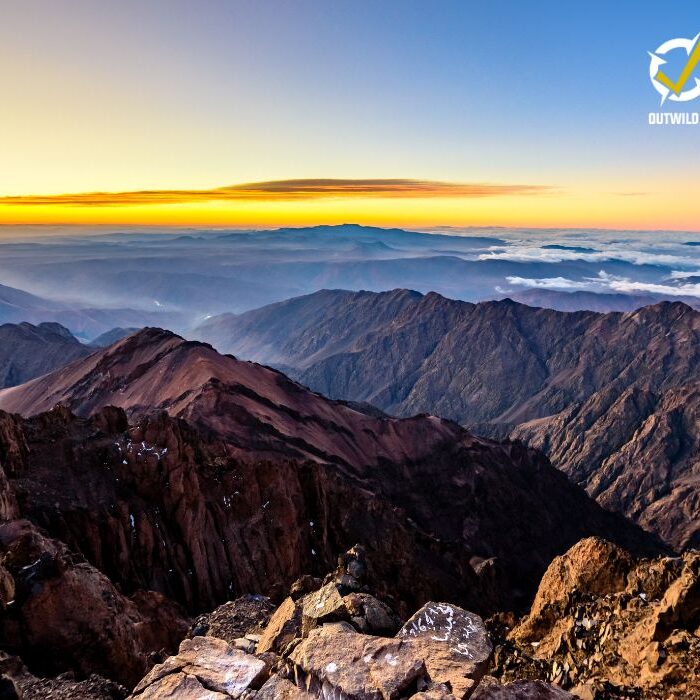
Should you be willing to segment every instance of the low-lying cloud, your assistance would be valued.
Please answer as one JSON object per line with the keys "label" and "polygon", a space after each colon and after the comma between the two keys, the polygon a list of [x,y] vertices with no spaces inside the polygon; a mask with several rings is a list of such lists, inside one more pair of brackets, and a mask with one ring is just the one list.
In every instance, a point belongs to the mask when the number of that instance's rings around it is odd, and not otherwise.
{"label": "low-lying cloud", "polygon": [[670,266],[687,264],[693,259],[688,255],[681,255],[663,252],[658,253],[635,249],[631,247],[616,247],[612,246],[603,250],[591,251],[569,247],[546,247],[539,245],[516,245],[507,246],[495,246],[490,250],[479,255],[479,260],[505,260],[513,262],[527,262],[558,263],[575,261],[592,262],[604,262],[618,260],[637,265],[655,265]]}
{"label": "low-lying cloud", "polygon": [[563,277],[539,278],[529,278],[514,276],[507,276],[507,281],[510,285],[534,289],[545,289],[563,291],[582,290],[600,293],[624,293],[628,294],[643,293],[666,296],[689,297],[700,297],[700,283],[689,283],[669,284],[639,281],[624,277],[611,275],[601,270],[597,277],[585,277],[580,280],[575,280]]}
{"label": "low-lying cloud", "polygon": [[42,206],[53,205],[76,206],[130,206],[184,204],[203,202],[214,202],[300,200],[330,198],[439,198],[443,197],[472,198],[517,195],[537,195],[553,191],[551,186],[520,184],[464,183],[407,179],[294,179],[240,184],[208,189],[169,189],[116,192],[95,192],[68,194],[5,196],[0,198],[0,204],[18,206]]}

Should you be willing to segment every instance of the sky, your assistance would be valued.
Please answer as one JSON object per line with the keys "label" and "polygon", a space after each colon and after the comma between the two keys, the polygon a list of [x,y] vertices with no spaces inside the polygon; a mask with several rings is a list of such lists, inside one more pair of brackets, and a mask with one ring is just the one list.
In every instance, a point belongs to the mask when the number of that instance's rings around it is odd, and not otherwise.
{"label": "sky", "polygon": [[[700,111],[700,100],[662,105],[649,77],[650,52],[672,37],[694,38],[700,31],[700,4],[687,2],[632,0],[574,2],[362,0],[165,0],[102,2],[91,0],[0,0],[0,224],[131,224],[136,225],[277,226],[348,222],[404,227],[463,226],[591,227],[625,229],[700,230],[699,126],[649,126],[649,111]],[[677,50],[666,67],[675,80],[686,60]]]}

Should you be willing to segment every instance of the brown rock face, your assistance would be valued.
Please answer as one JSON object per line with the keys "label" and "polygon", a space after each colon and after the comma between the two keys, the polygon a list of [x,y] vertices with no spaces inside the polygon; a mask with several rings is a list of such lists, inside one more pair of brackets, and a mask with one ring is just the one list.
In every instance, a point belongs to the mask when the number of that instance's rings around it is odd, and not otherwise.
{"label": "brown rock face", "polygon": [[5,571],[10,575],[14,589],[12,601],[0,618],[0,642],[3,648],[20,655],[33,668],[44,673],[54,673],[70,668],[81,674],[99,673],[129,685],[133,684],[149,666],[151,653],[173,648],[186,629],[187,622],[180,608],[157,593],[140,591],[128,598],[121,594],[105,576],[59,542],[45,538],[27,521],[17,520],[0,523],[0,560]]}
{"label": "brown rock face", "polygon": [[[517,604],[530,594],[550,560],[585,535],[601,534],[629,547],[657,551],[651,539],[595,505],[536,452],[514,444],[477,439],[454,424],[425,415],[406,420],[376,417],[311,393],[273,370],[222,356],[203,344],[186,342],[172,334],[150,328],[54,374],[1,393],[0,401],[30,414],[59,400],[91,418],[74,418],[64,407],[22,422],[6,418],[14,436],[7,442],[13,466],[8,475],[22,513],[79,552],[128,592],[141,588],[162,592],[194,611],[210,609],[231,597],[253,591],[280,599],[300,574],[321,574],[332,567],[336,554],[362,541],[373,566],[369,573],[380,593],[393,594],[411,610],[432,598],[448,598],[478,610]],[[480,578],[469,563],[496,558],[495,575]],[[112,402],[127,408],[133,420],[130,427],[122,411],[105,407]],[[145,415],[154,406],[170,413]],[[32,445],[28,454],[20,444]]]}
{"label": "brown rock face", "polygon": [[368,402],[393,414],[406,416],[425,411],[466,424],[480,434],[511,435],[545,451],[554,463],[606,507],[626,514],[676,547],[699,546],[700,494],[698,487],[698,401],[697,368],[700,357],[700,313],[683,304],[666,302],[625,313],[563,312],[525,306],[508,300],[474,304],[401,290],[376,294],[325,291],[236,316],[211,319],[198,335],[247,358],[283,366],[304,384],[333,398]]}
{"label": "brown rock face", "polygon": [[[697,634],[700,621],[700,555],[692,551],[682,557],[638,561],[605,542],[588,539],[555,561],[545,575],[530,613],[510,633],[511,650],[504,653],[508,643],[497,648],[497,674],[505,679],[535,673],[568,688],[576,687],[573,693],[596,700],[632,697],[657,698],[700,698],[700,639]],[[595,570],[601,571],[597,580]]]}

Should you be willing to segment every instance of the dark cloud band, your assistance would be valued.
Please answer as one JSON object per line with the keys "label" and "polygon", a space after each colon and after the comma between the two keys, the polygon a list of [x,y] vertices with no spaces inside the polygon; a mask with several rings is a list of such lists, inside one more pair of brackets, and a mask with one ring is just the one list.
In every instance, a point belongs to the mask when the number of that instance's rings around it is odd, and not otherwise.
{"label": "dark cloud band", "polygon": [[165,190],[149,190],[118,192],[98,192],[51,195],[29,195],[0,197],[0,204],[23,206],[61,205],[68,206],[132,206],[182,204],[202,202],[267,201],[355,197],[360,198],[425,198],[458,197],[466,198],[517,195],[533,195],[551,192],[552,187],[539,185],[472,183],[459,183],[405,179],[295,179],[241,184],[209,189]]}

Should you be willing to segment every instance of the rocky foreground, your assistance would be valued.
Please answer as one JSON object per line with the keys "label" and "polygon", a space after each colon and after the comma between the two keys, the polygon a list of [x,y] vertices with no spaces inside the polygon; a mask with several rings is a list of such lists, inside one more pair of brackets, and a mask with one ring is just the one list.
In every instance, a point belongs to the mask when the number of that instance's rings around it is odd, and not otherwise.
{"label": "rocky foreground", "polygon": [[[18,658],[5,655],[0,659],[0,697],[30,700],[47,697],[105,700],[173,698],[192,700],[224,700],[228,698],[306,700],[314,698],[357,700],[423,699],[526,700],[614,700],[626,698],[700,698],[700,553],[641,561],[603,539],[587,538],[553,562],[545,574],[529,613],[520,620],[505,612],[486,620],[449,602],[430,601],[403,622],[392,609],[392,601],[379,599],[366,583],[367,564],[363,547],[356,546],[340,558],[337,569],[323,580],[309,576],[300,577],[278,607],[262,595],[245,595],[193,620],[175,655],[151,654],[152,669],[129,692],[124,686],[89,672],[99,655],[87,659],[83,668],[51,678],[37,678]],[[5,591],[11,589],[15,579],[4,576]],[[77,628],[89,632],[89,626],[76,619]]]}

